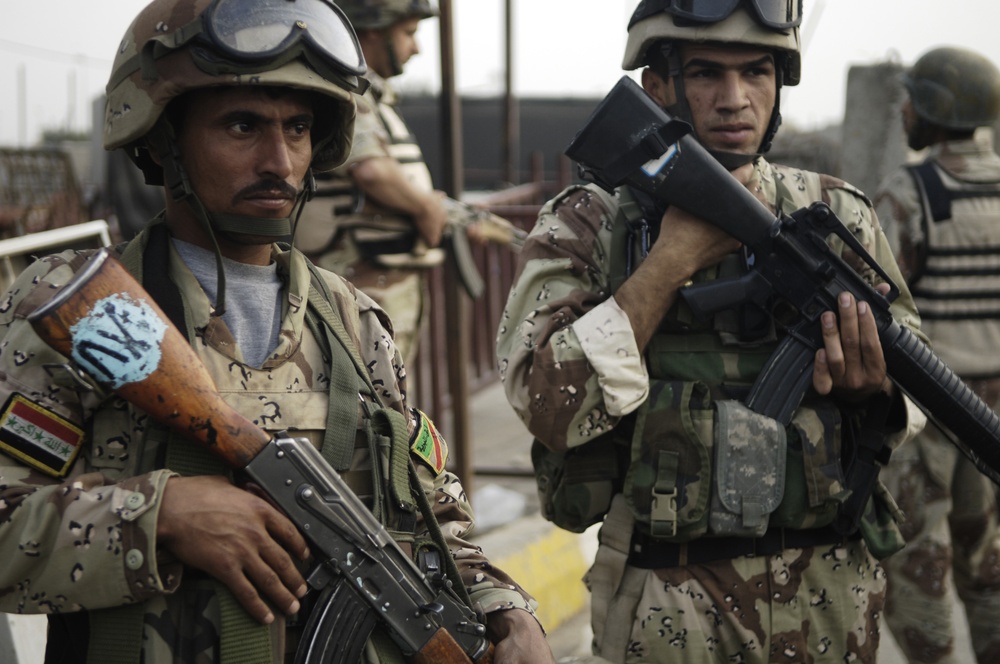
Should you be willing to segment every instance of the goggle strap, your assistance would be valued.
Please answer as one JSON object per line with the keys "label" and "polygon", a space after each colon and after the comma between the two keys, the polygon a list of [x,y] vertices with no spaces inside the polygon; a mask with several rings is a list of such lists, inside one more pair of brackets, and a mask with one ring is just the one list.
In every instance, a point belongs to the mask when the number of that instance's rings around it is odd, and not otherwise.
{"label": "goggle strap", "polygon": [[107,85],[107,89],[113,89],[118,85],[137,71],[142,71],[143,80],[155,80],[156,76],[155,61],[169,54],[193,39],[203,31],[200,18],[167,35],[161,35],[151,38],[143,45],[142,50],[122,64],[114,74]]}

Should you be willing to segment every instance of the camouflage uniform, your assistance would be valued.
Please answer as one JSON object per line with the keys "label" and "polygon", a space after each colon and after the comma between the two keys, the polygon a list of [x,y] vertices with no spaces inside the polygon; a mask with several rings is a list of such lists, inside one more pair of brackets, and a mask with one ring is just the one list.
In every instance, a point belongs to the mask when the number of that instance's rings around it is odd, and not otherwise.
{"label": "camouflage uniform", "polygon": [[[769,556],[734,556],[727,547],[747,538],[711,539],[725,510],[707,509],[713,462],[713,400],[719,405],[726,389],[752,380],[773,347],[774,329],[764,345],[741,344],[722,314],[706,325],[697,323],[683,305],[675,305],[644,354],[638,351],[629,321],[613,298],[615,230],[628,203],[620,188],[614,198],[594,186],[572,187],[545,206],[521,254],[520,272],[508,299],[498,335],[498,360],[507,397],[532,434],[552,448],[582,453],[588,446],[617,447],[608,461],[588,470],[593,478],[619,461],[628,470],[610,485],[613,495],[599,496],[603,489],[581,477],[578,491],[605,511],[597,557],[586,579],[591,592],[594,653],[615,662],[732,661],[874,661],[879,643],[878,619],[884,600],[884,575],[865,542],[855,536],[812,546],[788,546]],[[827,399],[808,396],[787,431],[789,473],[782,473],[783,453],[753,488],[786,480],[785,498],[772,514],[758,514],[756,526],[788,539],[823,525],[846,493],[840,468],[841,432],[852,416]],[[898,273],[868,200],[855,189],[834,178],[772,165],[759,157],[750,186],[780,211],[791,212],[818,200],[826,201],[895,280]],[[746,445],[758,445],[766,454],[774,434],[761,419],[752,419],[729,434],[730,450],[737,456]],[[677,563],[653,568],[635,565],[648,542],[676,542]],[[879,487],[865,514],[865,525],[878,521],[891,541],[893,506]],[[888,443],[896,446],[923,422],[903,399],[907,411]],[[914,328],[918,320],[906,289],[892,307],[898,320]],[[659,478],[672,459],[678,467],[671,501],[660,491]],[[732,264],[730,260],[695,275],[694,281],[713,279]],[[746,475],[762,462],[749,456],[735,466],[737,476]],[[696,548],[713,550],[709,561],[687,565]],[[870,537],[887,551],[900,546]],[[656,521],[659,510],[674,521]],[[875,531],[863,525],[866,539]]]}
{"label": "camouflage uniform", "polygon": [[[328,175],[319,175],[317,196],[305,208],[296,233],[295,244],[318,265],[345,277],[380,304],[390,317],[396,345],[407,364],[411,364],[416,353],[421,329],[426,319],[428,298],[425,267],[389,267],[379,262],[377,254],[361,253],[353,235],[355,231],[365,232],[367,226],[370,235],[378,234],[379,223],[396,215],[382,211],[372,211],[370,206],[359,211],[332,213],[332,199],[324,194],[332,190],[341,196],[346,192],[352,192],[348,199],[358,196],[350,174],[351,166],[370,158],[391,157],[399,162],[410,183],[417,189],[430,192],[433,188],[431,177],[419,146],[396,109],[397,95],[387,81],[373,72],[369,72],[370,88],[363,96],[357,97],[357,113],[352,151],[346,162]],[[443,258],[439,250],[432,250],[433,256]],[[338,233],[338,228],[349,227],[353,230]],[[389,238],[400,235],[390,231]],[[385,239],[379,234],[375,241]],[[406,251],[398,248],[391,253]]]}
{"label": "camouflage uniform", "polygon": [[[224,604],[234,601],[227,589],[204,575],[184,567],[157,548],[155,533],[159,502],[167,479],[177,474],[226,473],[206,454],[192,458],[190,442],[164,440],[146,415],[117,397],[77,379],[64,358],[41,341],[24,317],[50,298],[55,287],[66,282],[84,263],[82,255],[68,252],[38,260],[21,275],[0,305],[0,389],[7,414],[12,398],[80,436],[79,453],[64,479],[55,478],[29,467],[11,455],[0,456],[0,611],[50,614],[51,639],[79,638],[80,620],[100,623],[107,607],[133,606],[140,621],[143,662],[218,662],[228,636],[221,623]],[[168,281],[176,285],[194,346],[224,398],[236,410],[269,432],[288,429],[320,446],[324,438],[332,370],[322,344],[306,324],[311,274],[301,253],[272,248],[285,291],[279,345],[260,368],[247,365],[223,320],[210,316],[211,303],[172,245],[155,247],[147,230],[128,246],[148,260],[154,250],[166,258]],[[474,519],[459,479],[443,468],[445,447],[439,456],[412,454],[422,488],[428,497],[472,597],[487,612],[517,607],[531,612],[533,600],[501,571],[492,567],[480,549],[464,540]],[[404,372],[381,311],[369,298],[332,273],[320,272],[350,338],[380,392],[377,396],[384,406],[405,414],[412,430],[421,424],[406,405]],[[384,492],[387,459],[373,459],[363,431],[366,423],[359,406],[358,432],[352,459],[342,475],[364,500],[389,502]],[[280,617],[270,627],[271,662],[287,661],[296,644],[296,630]],[[11,420],[3,419],[2,440],[9,440]],[[72,641],[64,647],[71,651],[81,644]],[[377,661],[372,650],[365,661]],[[417,536],[425,530],[418,521]]]}
{"label": "camouflage uniform", "polygon": [[[885,481],[908,518],[902,527],[908,546],[886,562],[890,581],[885,619],[911,662],[955,662],[952,587],[965,605],[975,652],[980,662],[994,662],[1000,657],[1000,544],[995,487],[931,424],[911,444],[892,457]],[[936,222],[925,222],[925,207],[913,173],[902,167],[885,181],[876,200],[878,212],[923,316],[923,327],[939,356],[987,402],[997,407],[1000,394],[1000,319],[982,313],[997,310],[996,295],[1000,282],[994,275],[1000,256],[1000,185],[992,196],[953,200],[951,218]],[[1000,183],[1000,162],[986,134],[975,139],[943,142],[930,147],[927,160],[943,171],[943,181],[957,188]],[[933,291],[957,289],[968,294],[949,298],[933,297]],[[974,284],[956,273],[955,268],[975,271]]]}

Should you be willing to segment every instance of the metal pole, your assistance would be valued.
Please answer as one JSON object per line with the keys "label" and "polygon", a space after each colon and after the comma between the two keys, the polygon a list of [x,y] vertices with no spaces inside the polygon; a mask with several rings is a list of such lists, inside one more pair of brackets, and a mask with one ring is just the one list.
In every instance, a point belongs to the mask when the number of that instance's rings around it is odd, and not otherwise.
{"label": "metal pole", "polygon": [[18,144],[22,147],[26,147],[28,139],[27,138],[27,82],[25,66],[23,63],[19,63],[17,72],[18,104]]}
{"label": "metal pole", "polygon": [[[454,469],[462,481],[466,491],[471,494],[474,480],[474,469],[470,431],[468,389],[469,345],[467,317],[467,304],[464,293],[460,292],[459,280],[451,261],[446,264],[445,297],[445,331],[448,341],[448,371],[453,429],[449,435]],[[442,185],[450,197],[458,199],[464,189],[463,171],[460,99],[457,94],[455,82],[453,26],[453,3],[449,0],[441,0],[439,4],[440,16],[440,41],[442,82],[441,112],[445,181]]]}
{"label": "metal pole", "polygon": [[504,155],[505,179],[508,184],[515,185],[520,184],[519,167],[519,149],[520,133],[518,101],[514,92],[514,82],[513,35],[514,31],[513,8],[513,0],[505,0],[505,92]]}

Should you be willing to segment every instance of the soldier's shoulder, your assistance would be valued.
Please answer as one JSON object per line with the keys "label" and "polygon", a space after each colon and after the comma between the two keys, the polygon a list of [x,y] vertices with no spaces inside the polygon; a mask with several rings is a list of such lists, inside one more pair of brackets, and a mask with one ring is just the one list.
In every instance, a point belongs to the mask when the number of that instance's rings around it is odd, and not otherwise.
{"label": "soldier's shoulder", "polygon": [[586,228],[595,233],[603,226],[607,226],[611,218],[615,215],[619,205],[618,194],[612,194],[593,184],[575,184],[566,188],[545,204],[541,211],[541,215],[554,214],[572,228],[578,232]]}
{"label": "soldier's shoulder", "polygon": [[314,273],[323,281],[332,297],[331,303],[341,316],[350,321],[358,321],[366,316],[374,316],[377,320],[380,327],[391,332],[392,328],[391,320],[381,307],[370,296],[358,289],[347,278],[315,265]]}
{"label": "soldier's shoulder", "polygon": [[21,271],[3,296],[0,305],[0,323],[9,323],[13,317],[26,315],[42,304],[48,301],[85,265],[87,260],[96,250],[67,250],[62,252],[48,255],[38,258]]}
{"label": "soldier's shoulder", "polygon": [[779,187],[779,198],[785,197],[791,199],[794,208],[803,207],[818,201],[826,203],[839,215],[849,212],[853,215],[860,213],[862,217],[870,216],[866,211],[874,209],[872,201],[861,189],[837,176],[815,172],[787,165],[771,164],[772,174]]}

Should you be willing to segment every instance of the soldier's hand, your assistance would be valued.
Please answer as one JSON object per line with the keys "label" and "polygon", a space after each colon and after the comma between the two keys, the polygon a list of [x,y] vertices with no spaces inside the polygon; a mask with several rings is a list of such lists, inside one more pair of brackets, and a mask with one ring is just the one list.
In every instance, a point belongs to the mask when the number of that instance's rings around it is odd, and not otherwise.
{"label": "soldier's hand", "polygon": [[489,639],[496,644],[492,660],[494,664],[555,664],[555,658],[541,628],[536,619],[526,611],[518,609],[510,609],[487,613],[487,628]]}
{"label": "soldier's hand", "polygon": [[[655,245],[670,247],[671,255],[686,261],[692,266],[691,273],[719,263],[725,256],[738,250],[742,244],[720,228],[672,205],[667,211],[661,221],[660,235]],[[732,175],[745,186],[750,182],[754,172],[752,163],[740,167],[732,171]]]}
{"label": "soldier's hand", "polygon": [[[874,395],[879,391],[889,391],[892,387],[887,378],[886,366],[874,316],[867,302],[857,302],[850,293],[844,292],[838,296],[839,312],[826,311],[821,316],[824,347],[816,351],[813,378],[813,385],[817,392],[823,395],[834,393],[851,401],[861,401]],[[886,285],[880,290],[888,290]]]}
{"label": "soldier's hand", "polygon": [[427,193],[420,212],[414,215],[414,222],[421,237],[428,247],[436,247],[440,245],[445,228],[448,222],[447,212],[442,204],[445,193],[438,191]]}
{"label": "soldier's hand", "polygon": [[299,611],[299,599],[305,595],[308,586],[293,562],[293,557],[304,561],[309,555],[307,543],[291,521],[267,501],[235,486],[221,476],[196,476],[192,477],[173,477],[167,481],[157,521],[157,545],[166,549],[183,563],[206,572],[226,585],[251,616],[266,625],[274,621],[268,601],[290,615]]}

